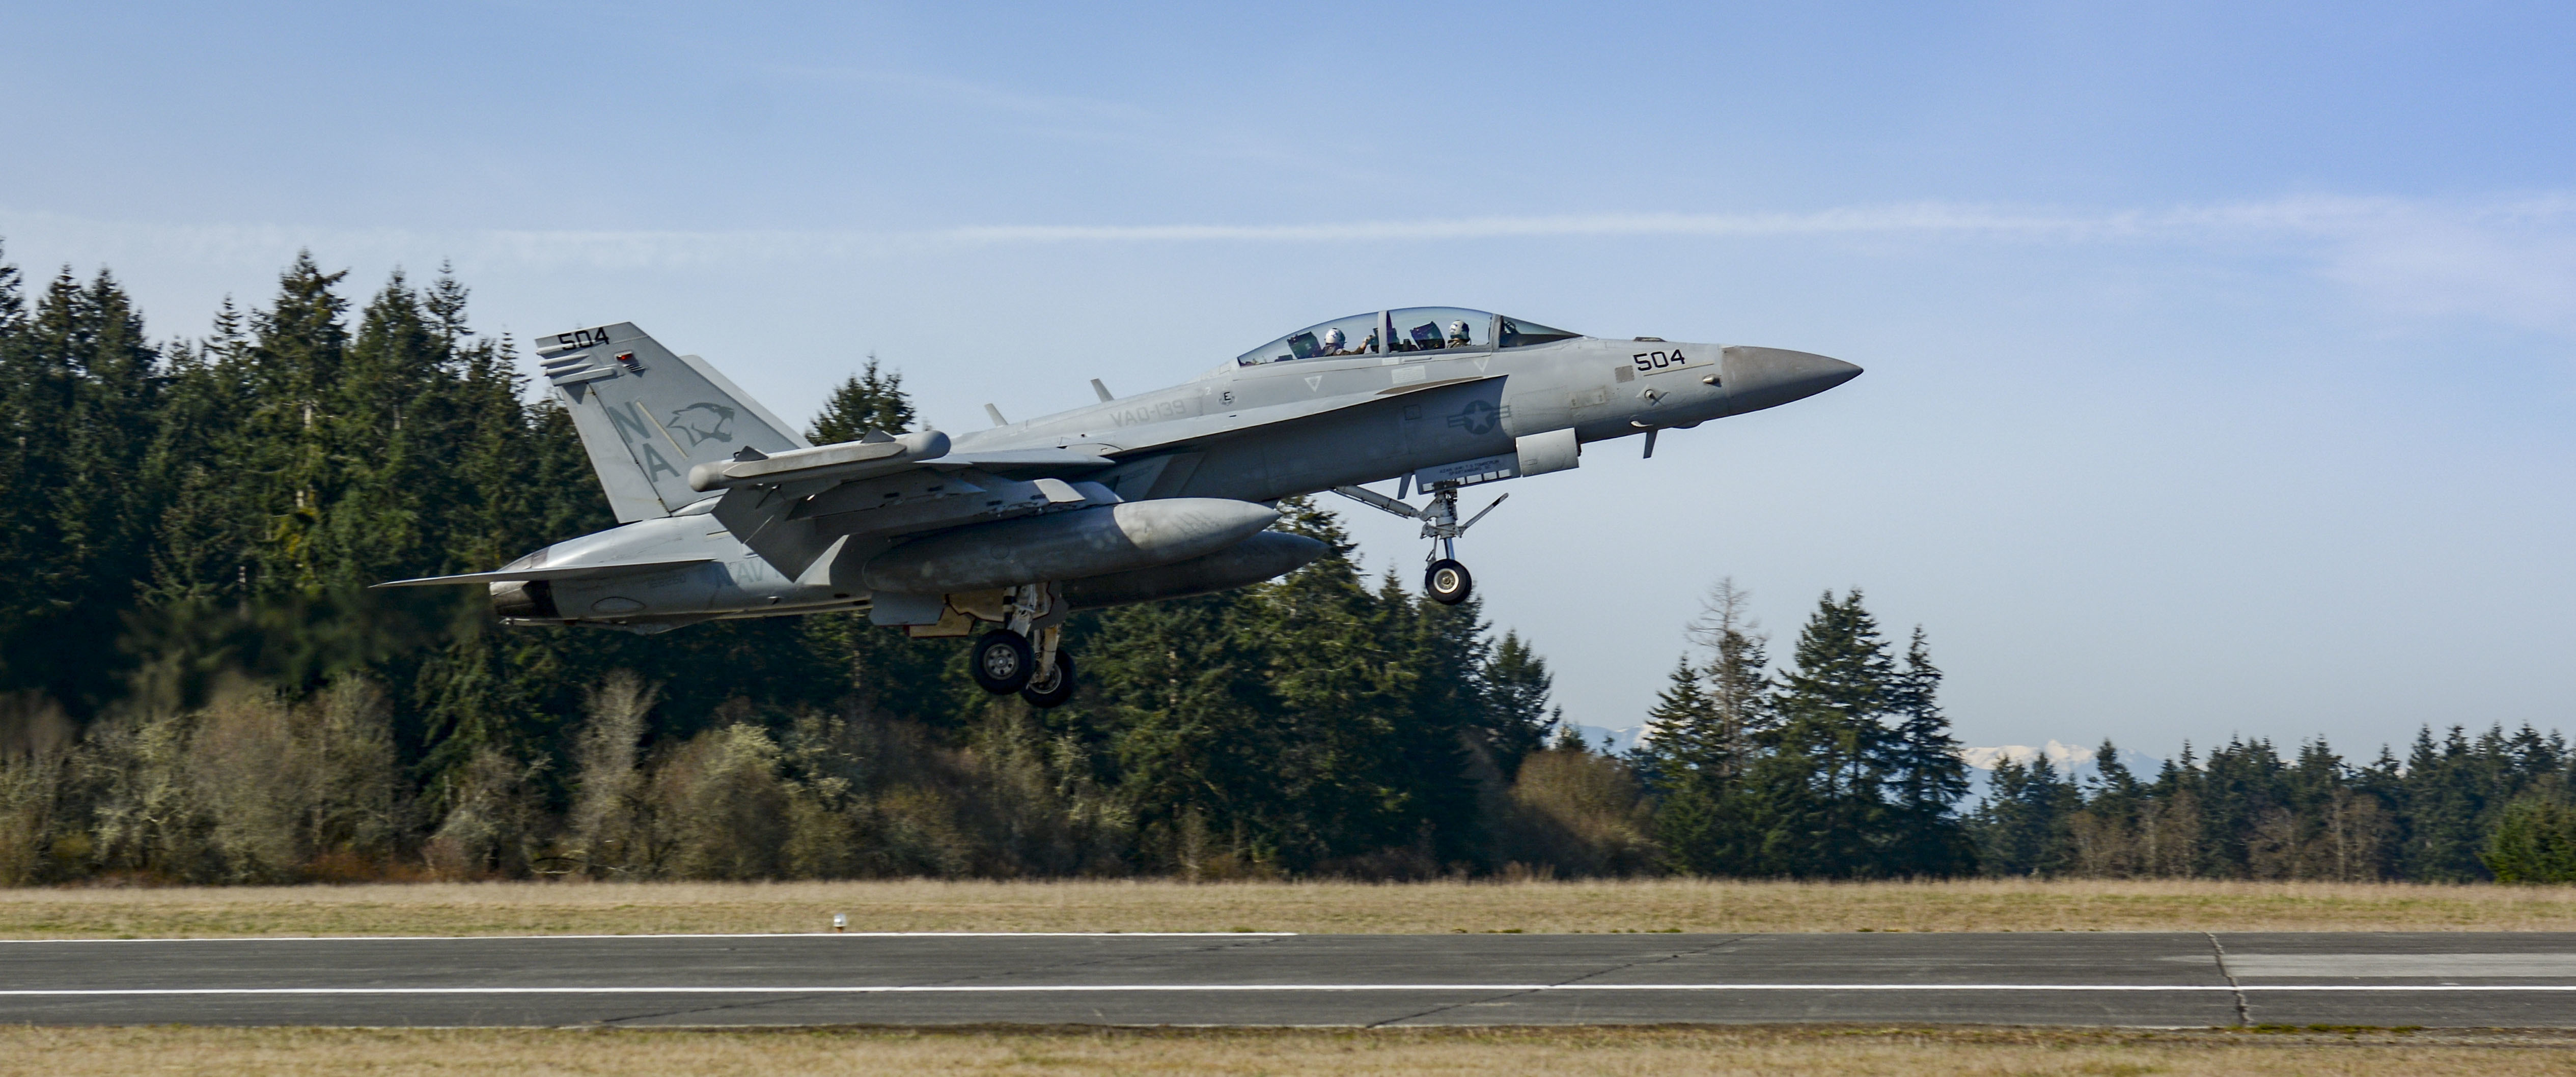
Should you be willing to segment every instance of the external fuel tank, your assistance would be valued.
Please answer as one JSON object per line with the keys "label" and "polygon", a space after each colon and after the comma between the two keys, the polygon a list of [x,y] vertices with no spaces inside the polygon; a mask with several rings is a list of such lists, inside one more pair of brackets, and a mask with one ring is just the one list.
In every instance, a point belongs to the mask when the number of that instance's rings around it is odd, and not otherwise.
{"label": "external fuel tank", "polygon": [[1168,565],[1208,555],[1242,542],[1278,519],[1277,510],[1258,503],[1214,498],[1172,498],[1124,503],[970,526],[905,542],[870,560],[861,570],[862,581],[870,590],[922,594],[970,592],[1047,581],[1061,581]]}

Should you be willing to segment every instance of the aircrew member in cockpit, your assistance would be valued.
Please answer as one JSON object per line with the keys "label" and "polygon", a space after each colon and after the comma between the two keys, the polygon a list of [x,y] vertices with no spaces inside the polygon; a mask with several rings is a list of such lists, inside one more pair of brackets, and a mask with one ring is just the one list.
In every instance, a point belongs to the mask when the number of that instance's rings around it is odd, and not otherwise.
{"label": "aircrew member in cockpit", "polygon": [[1463,320],[1455,320],[1449,325],[1446,345],[1452,348],[1469,346],[1471,342],[1469,329],[1467,323]]}
{"label": "aircrew member in cockpit", "polygon": [[1323,338],[1324,355],[1331,356],[1349,354],[1346,344],[1346,336],[1340,328],[1334,327],[1326,331]]}

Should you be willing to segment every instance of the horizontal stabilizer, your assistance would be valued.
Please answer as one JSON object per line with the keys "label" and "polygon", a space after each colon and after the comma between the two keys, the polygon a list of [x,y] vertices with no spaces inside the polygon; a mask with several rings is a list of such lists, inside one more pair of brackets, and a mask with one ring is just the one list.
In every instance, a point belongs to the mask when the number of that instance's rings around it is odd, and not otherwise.
{"label": "horizontal stabilizer", "polygon": [[713,563],[710,557],[663,561],[575,565],[533,568],[390,581],[373,585],[370,589],[418,586],[460,585],[497,582],[545,580],[616,575]]}

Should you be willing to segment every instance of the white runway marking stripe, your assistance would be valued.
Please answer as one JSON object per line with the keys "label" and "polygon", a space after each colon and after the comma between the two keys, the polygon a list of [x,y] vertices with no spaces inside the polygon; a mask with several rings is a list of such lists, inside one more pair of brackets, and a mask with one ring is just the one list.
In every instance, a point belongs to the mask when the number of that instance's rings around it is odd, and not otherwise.
{"label": "white runway marking stripe", "polygon": [[54,945],[96,943],[123,944],[180,943],[431,941],[442,942],[602,940],[872,938],[1165,938],[1292,937],[1300,933],[1271,931],[1175,932],[1027,932],[919,931],[847,931],[839,932],[807,932],[551,935],[402,936],[398,935],[290,936],[245,936],[195,938],[81,939],[0,939],[0,944]]}
{"label": "white runway marking stripe", "polygon": [[199,988],[58,988],[0,989],[0,997],[436,995],[833,994],[1196,993],[1223,992],[1779,992],[1783,991],[1926,992],[2154,992],[2158,993],[2307,992],[2415,993],[2496,992],[2576,992],[2576,984],[2517,985],[2513,984],[2354,985],[2346,984],[2215,985],[1985,984],[1805,984],[1781,983],[1621,984],[1278,984],[1022,985],[593,986],[375,987]]}

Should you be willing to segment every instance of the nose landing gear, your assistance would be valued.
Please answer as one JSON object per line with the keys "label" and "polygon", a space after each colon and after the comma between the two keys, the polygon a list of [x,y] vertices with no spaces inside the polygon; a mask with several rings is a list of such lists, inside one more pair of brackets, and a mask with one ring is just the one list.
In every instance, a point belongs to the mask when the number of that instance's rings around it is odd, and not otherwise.
{"label": "nose landing gear", "polygon": [[1449,605],[1459,604],[1472,594],[1473,584],[1472,577],[1464,565],[1454,559],[1443,558],[1432,561],[1427,567],[1425,578],[1425,591],[1436,601]]}
{"label": "nose landing gear", "polygon": [[1473,590],[1472,574],[1455,557],[1455,541],[1510,496],[1506,492],[1465,522],[1459,522],[1457,509],[1459,482],[1440,482],[1425,487],[1432,495],[1431,504],[1419,509],[1400,501],[1357,486],[1335,487],[1334,492],[1395,515],[1423,521],[1421,536],[1435,540],[1436,545],[1427,558],[1424,589],[1431,599],[1449,606],[1467,601]]}

